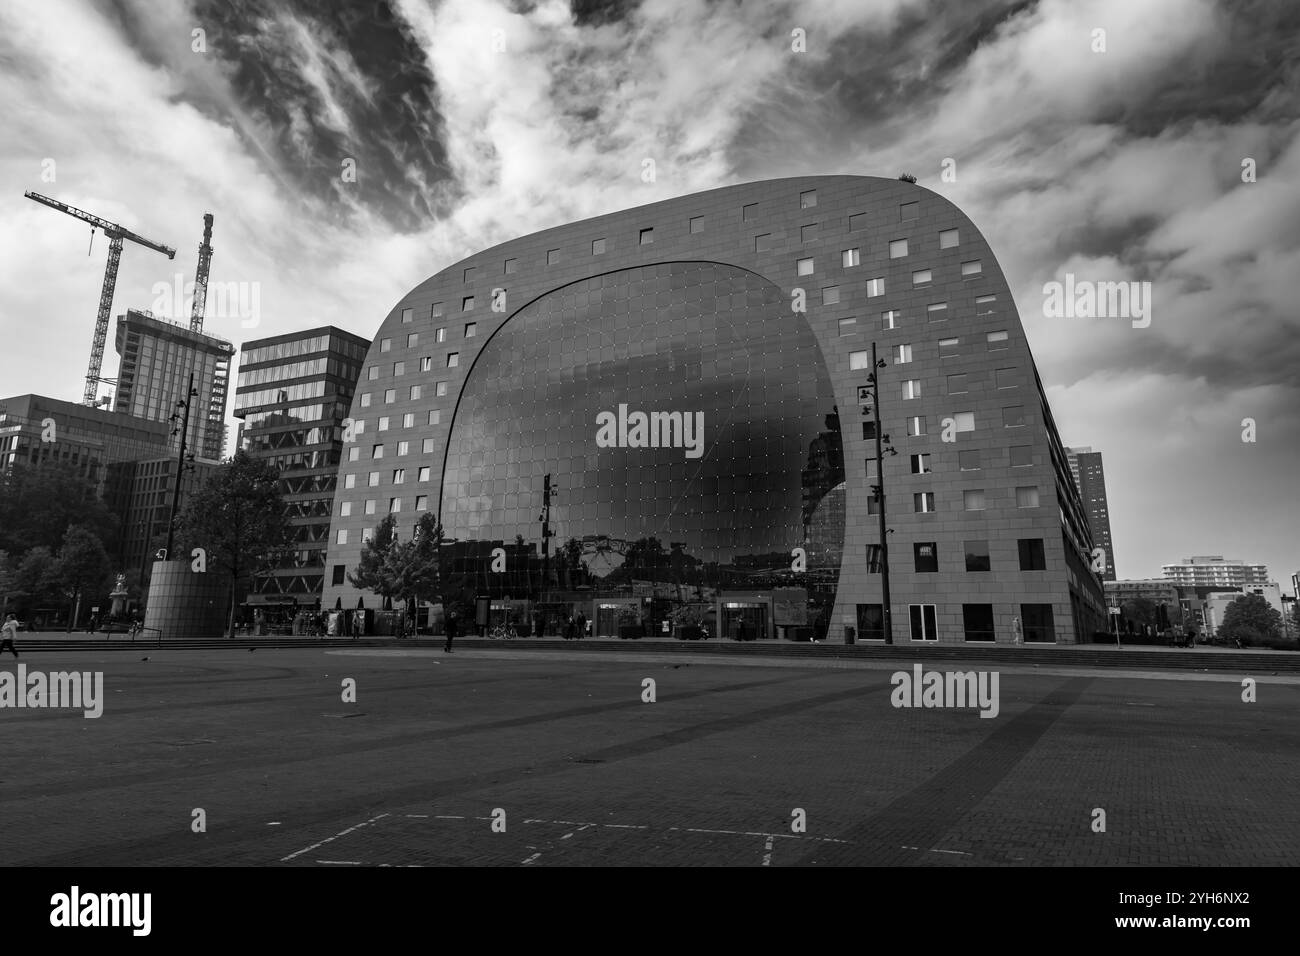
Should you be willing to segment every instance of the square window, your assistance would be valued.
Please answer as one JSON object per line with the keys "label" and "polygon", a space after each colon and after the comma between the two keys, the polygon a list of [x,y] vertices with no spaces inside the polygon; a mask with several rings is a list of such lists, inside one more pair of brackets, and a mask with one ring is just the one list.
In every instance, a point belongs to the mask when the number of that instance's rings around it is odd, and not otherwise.
{"label": "square window", "polygon": [[757,217],[757,213],[758,205],[755,203],[742,206],[742,221],[754,221]]}
{"label": "square window", "polygon": [[447,354],[447,361],[446,363],[448,368],[458,367],[459,363],[459,352],[452,352]]}
{"label": "square window", "polygon": [[393,375],[395,378],[404,374],[404,362],[396,362],[393,366]]}
{"label": "square window", "polygon": [[917,437],[926,435],[926,421],[925,416],[915,416],[907,419],[907,435],[910,437]]}
{"label": "square window", "polygon": [[1018,445],[1010,447],[1010,463],[1012,467],[1024,467],[1032,465],[1032,445]]}
{"label": "square window", "polygon": [[919,202],[914,201],[908,203],[900,204],[900,221],[907,221],[914,220],[919,218]]}
{"label": "square window", "polygon": [[365,408],[371,406],[371,393],[361,393],[360,407]]}
{"label": "square window", "polygon": [[477,323],[467,323],[464,327],[464,338],[469,338],[476,337],[476,333]]}
{"label": "square window", "polygon": [[444,302],[434,302],[431,308],[431,318],[435,318],[443,315],[445,311]]}
{"label": "square window", "polygon": [[415,427],[415,417],[414,413],[404,413],[402,421],[402,427],[407,428]]}
{"label": "square window", "polygon": [[862,423],[863,435],[864,440],[874,440],[876,436],[876,425],[875,421],[867,421]]}
{"label": "square window", "polygon": [[445,327],[441,327],[435,330],[435,342],[440,343],[445,342],[447,329]]}
{"label": "square window", "polygon": [[883,551],[881,546],[877,544],[868,544],[866,547],[866,563],[868,573],[875,574],[882,573],[883,561]]}
{"label": "square window", "polygon": [[889,242],[889,258],[894,259],[908,256],[908,243],[907,239],[896,239]]}
{"label": "square window", "polygon": [[515,273],[518,267],[518,258],[507,258],[504,262],[503,274],[509,275]]}
{"label": "square window", "polygon": [[602,237],[592,240],[592,256],[604,254],[606,250],[606,239]]}
{"label": "square window", "polygon": [[387,389],[384,393],[384,400],[385,404],[390,404],[395,402],[396,389]]}
{"label": "square window", "polygon": [[854,334],[856,331],[856,318],[849,318],[845,319],[840,319],[838,323],[839,333],[841,336]]}
{"label": "square window", "polygon": [[381,416],[378,420],[377,430],[382,432],[389,429],[390,425],[390,418],[387,416]]}
{"label": "square window", "polygon": [[430,480],[431,468],[428,466],[421,466],[418,470],[418,482],[427,482]]}
{"label": "square window", "polygon": [[1033,538],[1031,539],[1018,539],[1020,570],[1025,571],[1041,571],[1046,569],[1045,560],[1044,543],[1042,538]]}
{"label": "square window", "polygon": [[1018,386],[1016,378],[1017,369],[1013,367],[1008,368],[1000,368],[996,370],[996,385],[998,389],[1014,388]]}
{"label": "square window", "polygon": [[1021,604],[1021,619],[1025,643],[1055,643],[1053,613],[1051,604]]}
{"label": "square window", "polygon": [[551,249],[547,251],[547,266],[558,264],[560,257],[560,249]]}
{"label": "square window", "polygon": [[411,348],[416,346],[419,338],[418,333],[409,333],[407,339],[407,347]]}
{"label": "square window", "polygon": [[915,571],[923,573],[938,572],[937,543],[933,542],[916,542],[914,546],[914,559]]}
{"label": "square window", "polygon": [[397,453],[398,457],[407,455],[409,452],[409,441],[399,441],[397,445]]}
{"label": "square window", "polygon": [[838,286],[826,287],[822,289],[822,305],[829,305],[838,304],[840,301],[840,290]]}
{"label": "square window", "polygon": [[469,283],[474,280],[476,273],[476,267],[471,266],[464,269],[463,274],[463,279],[464,283]]}
{"label": "square window", "polygon": [[969,260],[961,263],[961,275],[964,277],[974,276],[982,273],[982,260]]}
{"label": "square window", "polygon": [[868,226],[867,214],[865,213],[850,214],[849,219],[849,231],[859,231],[864,229]]}
{"label": "square window", "polygon": [[362,539],[363,543],[373,540],[374,534],[374,528],[364,528],[362,534]]}
{"label": "square window", "polygon": [[814,223],[801,226],[801,243],[807,243],[816,241],[818,233],[818,224]]}
{"label": "square window", "polygon": [[939,249],[946,249],[958,246],[959,241],[958,229],[940,230],[939,237]]}
{"label": "square window", "polygon": [[770,251],[772,238],[771,234],[762,234],[754,236],[754,249],[756,253],[760,253]]}
{"label": "square window", "polygon": [[976,297],[975,302],[975,314],[978,315],[992,314],[996,308],[996,295],[984,295]]}
{"label": "square window", "polygon": [[883,277],[872,278],[866,281],[866,293],[868,297],[877,297],[885,294],[885,282]]}
{"label": "square window", "polygon": [[1039,495],[1037,486],[1022,486],[1016,488],[1016,499],[1018,508],[1035,508],[1039,506]]}
{"label": "square window", "polygon": [[340,503],[340,516],[350,516],[352,512],[352,502],[348,501],[344,501]]}
{"label": "square window", "polygon": [[428,419],[427,423],[430,425],[435,425],[440,424],[440,410],[430,410],[428,414]]}
{"label": "square window", "polygon": [[867,497],[867,511],[868,515],[876,515],[880,514],[881,504],[879,498],[873,494]]}
{"label": "square window", "polygon": [[468,296],[463,298],[462,303],[462,312],[467,312],[473,310],[475,303],[475,296]]}
{"label": "square window", "polygon": [[1003,417],[1004,427],[1018,427],[1026,425],[1024,406],[1018,406],[1003,407]]}
{"label": "square window", "polygon": [[1008,332],[1004,330],[989,332],[986,337],[989,351],[1004,349],[1008,348]]}
{"label": "square window", "polygon": [[391,347],[391,338],[382,338],[381,341],[381,353],[385,353],[390,351]]}
{"label": "square window", "polygon": [[948,357],[953,357],[958,354],[959,338],[952,338],[939,339],[939,354],[941,358]]}
{"label": "square window", "polygon": [[644,228],[639,231],[639,244],[642,245],[652,244],[654,231],[653,228]]}
{"label": "square window", "polygon": [[986,572],[991,570],[991,564],[988,541],[981,539],[969,540],[964,541],[965,559],[965,568],[967,572]]}
{"label": "square window", "polygon": [[912,274],[912,282],[913,286],[927,284],[932,281],[932,270],[928,269],[914,271]]}
{"label": "square window", "polygon": [[963,614],[964,640],[970,642],[978,642],[993,643],[996,638],[994,624],[993,606],[989,604],[963,604]]}
{"label": "square window", "polygon": [[911,469],[911,474],[927,474],[932,473],[931,460],[931,455],[928,453],[910,455]]}
{"label": "square window", "polygon": [[393,471],[392,482],[394,484],[399,484],[404,483],[405,475],[405,469],[400,468]]}
{"label": "square window", "polygon": [[348,543],[348,529],[338,529],[336,537],[336,544],[343,545]]}
{"label": "square window", "polygon": [[431,371],[432,367],[432,362],[431,357],[427,356],[420,359],[420,371],[425,372]]}
{"label": "square window", "polygon": [[689,218],[689,234],[695,234],[702,233],[704,230],[704,217],[699,216]]}
{"label": "square window", "polygon": [[913,350],[910,344],[896,346],[894,358],[895,364],[904,364],[913,362]]}
{"label": "square window", "polygon": [[378,366],[370,366],[367,371],[367,376],[368,380],[378,380],[380,371]]}
{"label": "square window", "polygon": [[351,489],[355,487],[356,479],[356,474],[349,474],[345,476],[344,483],[345,489]]}
{"label": "square window", "polygon": [[428,496],[416,496],[415,503],[415,510],[418,512],[427,511],[427,504]]}
{"label": "square window", "polygon": [[850,360],[850,370],[871,369],[871,352],[863,350],[851,352],[849,356]]}
{"label": "square window", "polygon": [[983,489],[977,489],[975,490],[968,490],[963,492],[963,503],[965,511],[981,511],[986,510],[986,497]]}
{"label": "square window", "polygon": [[851,248],[842,251],[842,266],[845,268],[852,268],[860,265],[860,248]]}
{"label": "square window", "polygon": [[949,395],[960,394],[965,394],[968,390],[967,380],[968,376],[964,373],[960,373],[947,376],[947,391]]}
{"label": "square window", "polygon": [[876,480],[878,476],[878,464],[875,458],[864,459],[864,466],[866,479],[870,482]]}
{"label": "square window", "polygon": [[912,641],[937,641],[936,614],[936,606],[932,604],[913,604],[909,606],[910,633]]}
{"label": "square window", "polygon": [[898,310],[890,310],[881,313],[881,322],[883,330],[892,330],[896,328],[899,315]]}
{"label": "square window", "polygon": [[368,472],[368,487],[377,487],[380,482],[380,473],[376,471]]}
{"label": "square window", "polygon": [[414,308],[404,308],[401,313],[401,322],[405,324],[413,322]]}
{"label": "square window", "polygon": [[800,193],[800,208],[804,209],[817,207],[817,195],[816,190],[808,190]]}
{"label": "square window", "polygon": [[422,454],[431,454],[435,451],[434,444],[434,439],[430,438],[426,438],[422,440]]}
{"label": "square window", "polygon": [[442,397],[447,395],[448,391],[448,383],[445,381],[436,382],[435,391],[436,397]]}
{"label": "square window", "polygon": [[814,274],[814,259],[810,257],[798,259],[796,263],[797,269],[797,274],[801,276]]}
{"label": "square window", "polygon": [[940,302],[927,305],[927,319],[932,322],[945,321],[948,319],[947,311],[948,306],[946,302]]}
{"label": "square window", "polygon": [[956,432],[972,432],[975,428],[974,411],[957,412],[953,418]]}
{"label": "square window", "polygon": [[902,394],[903,400],[908,400],[919,399],[922,395],[922,384],[921,380],[905,380],[902,384]]}
{"label": "square window", "polygon": [[970,449],[958,451],[958,462],[960,471],[972,471],[981,469],[980,451],[977,449]]}

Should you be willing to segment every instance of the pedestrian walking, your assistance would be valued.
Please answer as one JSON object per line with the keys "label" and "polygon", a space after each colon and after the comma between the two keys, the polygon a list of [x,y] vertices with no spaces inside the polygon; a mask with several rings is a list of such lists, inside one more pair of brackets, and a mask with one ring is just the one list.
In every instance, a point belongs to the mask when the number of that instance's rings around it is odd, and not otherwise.
{"label": "pedestrian walking", "polygon": [[8,613],[4,623],[0,628],[0,655],[7,647],[12,653],[16,659],[19,655],[16,648],[15,640],[18,629],[18,623],[14,613]]}
{"label": "pedestrian walking", "polygon": [[455,611],[448,613],[445,624],[446,638],[444,649],[444,653],[453,653],[452,647],[453,641],[457,634],[458,619]]}
{"label": "pedestrian walking", "polygon": [[575,628],[575,622],[573,616],[569,615],[566,620],[564,632],[564,640],[571,640],[574,638]]}

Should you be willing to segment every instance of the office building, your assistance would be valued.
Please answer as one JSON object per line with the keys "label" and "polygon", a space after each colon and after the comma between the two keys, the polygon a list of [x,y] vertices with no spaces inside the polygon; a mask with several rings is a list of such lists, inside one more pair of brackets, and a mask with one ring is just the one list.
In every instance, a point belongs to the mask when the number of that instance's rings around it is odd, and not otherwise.
{"label": "office building", "polygon": [[[467,591],[554,622],[581,611],[605,634],[658,633],[685,620],[724,636],[840,636],[851,626],[862,640],[883,640],[882,557],[875,475],[883,463],[893,638],[899,642],[1079,642],[1107,628],[1101,581],[1091,569],[1092,533],[1006,280],[989,244],[965,215],[945,198],[911,182],[855,176],[822,176],[729,186],[553,228],[476,253],[418,284],[387,313],[369,350],[351,410],[359,440],[340,467],[324,603],[371,598],[344,581],[377,522],[391,512],[405,537],[426,510],[439,515],[458,555]],[[861,397],[873,371],[873,346],[882,361],[879,410]],[[888,434],[897,454],[876,462],[875,428]]]}
{"label": "office building", "polygon": [[1067,448],[1067,455],[1071,472],[1084,506],[1095,547],[1105,550],[1105,570],[1102,576],[1104,581],[1116,581],[1115,564],[1102,455],[1089,447]]}
{"label": "office building", "polygon": [[235,349],[231,343],[141,310],[130,310],[117,320],[115,344],[120,360],[113,411],[144,420],[167,422],[177,411],[177,402],[183,400],[191,371],[194,375],[194,387],[197,392],[190,409],[187,451],[200,459],[219,461],[224,457],[226,408],[230,361]]}
{"label": "office building", "polygon": [[278,469],[295,547],[271,574],[254,578],[248,604],[320,606],[336,478],[344,445],[345,419],[370,342],[338,328],[324,327],[246,342],[242,344],[236,389],[234,415],[241,419],[240,448]]}

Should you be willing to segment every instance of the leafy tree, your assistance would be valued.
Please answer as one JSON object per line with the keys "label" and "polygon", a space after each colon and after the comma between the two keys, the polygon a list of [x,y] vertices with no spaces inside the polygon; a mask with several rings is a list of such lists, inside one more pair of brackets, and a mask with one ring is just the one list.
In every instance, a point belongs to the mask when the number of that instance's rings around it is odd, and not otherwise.
{"label": "leafy tree", "polygon": [[76,623],[77,610],[83,598],[94,599],[101,592],[107,592],[112,574],[112,563],[99,537],[83,526],[73,526],[68,528],[61,547],[48,572],[50,583],[58,588],[71,603],[73,610],[68,623],[69,631]]}
{"label": "leafy tree", "polygon": [[262,461],[250,457],[242,449],[211,474],[206,482],[190,496],[177,520],[178,557],[188,558],[196,547],[205,550],[207,572],[225,574],[229,579],[229,626],[233,629],[233,620],[238,601],[237,589],[242,578],[270,570],[282,553],[290,547],[290,532],[281,495],[278,471]]}
{"label": "leafy tree", "polygon": [[404,599],[408,615],[416,615],[421,600],[431,600],[441,596],[440,554],[443,537],[442,525],[433,513],[424,512],[418,521],[412,539],[394,543],[389,549],[386,563],[394,595]]}
{"label": "leafy tree", "polygon": [[1247,594],[1229,603],[1225,612],[1223,624],[1218,629],[1219,636],[1231,640],[1236,640],[1247,646],[1278,636],[1282,622],[1280,613],[1261,595]]}
{"label": "leafy tree", "polygon": [[110,548],[116,548],[119,520],[99,497],[97,482],[80,474],[78,467],[64,461],[49,461],[36,464],[18,462],[0,473],[0,548],[17,557],[36,547],[58,549],[70,525],[83,525]]}
{"label": "leafy tree", "polygon": [[59,597],[58,589],[54,585],[54,570],[56,566],[56,557],[51,548],[42,545],[29,550],[18,564],[14,575],[13,582],[15,603],[26,611],[35,608],[54,603]]}
{"label": "leafy tree", "polygon": [[1146,625],[1155,630],[1158,624],[1158,612],[1157,605],[1151,600],[1144,598],[1134,598],[1124,603],[1121,609],[1123,618],[1137,626]]}
{"label": "leafy tree", "polygon": [[393,575],[391,553],[397,544],[395,517],[390,513],[381,520],[370,539],[363,543],[357,567],[347,575],[349,582],[355,587],[370,591],[381,596],[386,601],[398,593],[398,584]]}

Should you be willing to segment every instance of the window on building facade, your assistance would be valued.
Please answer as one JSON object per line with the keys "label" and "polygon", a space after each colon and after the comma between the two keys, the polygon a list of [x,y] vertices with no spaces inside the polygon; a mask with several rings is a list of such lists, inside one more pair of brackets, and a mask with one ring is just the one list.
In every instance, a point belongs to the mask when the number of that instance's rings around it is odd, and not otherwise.
{"label": "window on building facade", "polygon": [[981,511],[986,510],[986,499],[984,489],[976,489],[963,491],[963,502],[965,511]]}
{"label": "window on building facade", "polygon": [[958,229],[940,230],[939,237],[939,245],[940,249],[944,249],[956,247],[959,242]]}
{"label": "window on building facade", "polygon": [[974,539],[964,541],[965,561],[965,568],[967,572],[987,572],[991,570],[991,564],[989,546],[987,539]]}
{"label": "window on building facade", "polygon": [[893,259],[906,257],[908,254],[908,243],[907,239],[897,239],[889,242],[889,258]]}
{"label": "window on building facade", "polygon": [[912,641],[937,641],[936,612],[936,604],[910,604],[909,609],[910,635]]}
{"label": "window on building facade", "polygon": [[1042,538],[1032,538],[1028,539],[1018,539],[1018,544],[1020,571],[1040,571],[1046,569],[1045,561],[1044,542]]}
{"label": "window on building facade", "polygon": [[1034,508],[1039,507],[1039,494],[1037,486],[1020,486],[1016,488],[1017,508]]}
{"label": "window on building facade", "polygon": [[963,604],[964,640],[970,642],[995,642],[994,612],[992,604]]}
{"label": "window on building facade", "polygon": [[860,265],[860,248],[851,248],[842,251],[842,267],[847,268],[856,267]]}

